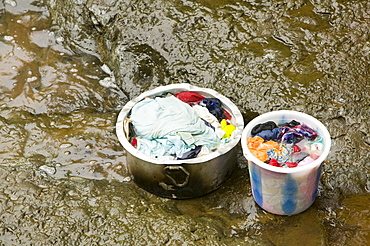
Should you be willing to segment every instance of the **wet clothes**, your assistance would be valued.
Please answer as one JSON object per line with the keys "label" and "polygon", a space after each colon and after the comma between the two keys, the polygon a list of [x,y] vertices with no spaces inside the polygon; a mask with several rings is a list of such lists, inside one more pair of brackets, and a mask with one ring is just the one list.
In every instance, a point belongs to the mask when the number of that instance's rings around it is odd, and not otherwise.
{"label": "wet clothes", "polygon": [[269,158],[267,152],[268,150],[273,149],[277,149],[279,148],[279,144],[277,142],[271,141],[266,141],[265,143],[264,139],[258,136],[254,136],[256,137],[248,137],[247,140],[247,145],[252,154],[260,160],[264,162],[268,160]]}
{"label": "wet clothes", "polygon": [[207,98],[195,92],[187,91],[174,94],[166,92],[154,98],[146,98],[139,102],[132,108],[130,118],[134,132],[130,134],[132,138],[131,144],[140,151],[149,156],[165,160],[178,159],[188,159],[209,154],[221,144],[228,143],[236,127],[231,124],[232,116],[227,110],[223,109],[221,101],[217,98]]}
{"label": "wet clothes", "polygon": [[136,137],[136,148],[141,152],[148,156],[157,158],[163,156],[182,156],[186,153],[192,150],[193,146],[187,144],[182,140],[180,136],[172,135],[168,135],[161,138],[151,139],[147,139],[139,137]]}
{"label": "wet clothes", "polygon": [[214,115],[210,113],[208,109],[205,107],[199,105],[196,105],[192,106],[193,110],[199,115],[198,116],[212,125],[214,125],[216,128],[220,123]]}
{"label": "wet clothes", "polygon": [[258,124],[252,128],[251,133],[253,136],[261,132],[266,130],[270,130],[270,131],[277,127],[276,123],[272,121],[266,121],[268,122]]}
{"label": "wet clothes", "polygon": [[309,164],[313,162],[314,161],[316,160],[312,158],[313,157],[308,156],[306,157],[298,163],[298,166],[304,166]]}
{"label": "wet clothes", "polygon": [[220,121],[225,118],[224,111],[223,107],[222,109],[222,104],[220,100],[217,98],[205,98],[198,104],[205,107],[209,110],[210,113],[216,117],[218,121]]}
{"label": "wet clothes", "polygon": [[267,150],[267,154],[269,158],[270,159],[274,159],[278,161],[280,163],[284,163],[289,161],[292,151],[290,147],[285,145],[278,145],[278,147]]}
{"label": "wet clothes", "polygon": [[288,162],[279,163],[278,160],[274,159],[270,159],[267,163],[270,165],[278,167],[288,167],[290,168],[295,167],[299,164],[296,163]]}
{"label": "wet clothes", "polygon": [[318,135],[315,131],[306,125],[304,124],[300,124],[302,125],[298,125],[291,128],[289,127],[285,127],[281,128],[281,140],[282,142],[291,143],[297,143],[299,142],[305,138],[309,140],[314,140]]}
{"label": "wet clothes", "polygon": [[256,134],[255,136],[259,136],[265,140],[267,141],[271,140],[274,141],[278,141],[281,134],[282,129],[280,128],[275,128],[271,130],[264,130]]}
{"label": "wet clothes", "polygon": [[279,126],[279,127],[283,127],[286,126],[292,128],[301,124],[301,123],[295,120],[292,120],[292,121],[285,123],[284,123],[280,125]]}
{"label": "wet clothes", "polygon": [[225,135],[225,133],[222,129],[222,127],[220,123],[215,116],[211,114],[207,108],[199,105],[193,105],[192,107],[201,119],[205,121],[207,125],[210,124],[213,129],[218,137],[221,138]]}
{"label": "wet clothes", "polygon": [[179,160],[183,160],[197,157],[201,151],[202,147],[203,146],[196,146],[195,148],[185,153],[180,157],[176,158]]}
{"label": "wet clothes", "polygon": [[234,131],[237,128],[234,125],[230,124],[228,124],[226,119],[222,119],[220,124],[222,128],[223,131],[225,132],[223,136],[221,137],[224,139],[230,139],[231,135]]}
{"label": "wet clothes", "polygon": [[203,100],[204,98],[205,97],[195,92],[189,91],[183,91],[185,92],[180,92],[175,94],[176,97],[182,101],[191,105],[193,104],[197,104]]}
{"label": "wet clothes", "polygon": [[[186,152],[198,145],[205,145],[211,150],[217,148],[220,143],[220,139],[212,128],[205,125],[203,121],[191,107],[174,96],[162,98],[146,98],[134,105],[131,111],[130,119],[137,135],[138,145],[138,149],[150,156],[157,157],[169,153],[175,152],[177,156],[181,156]],[[180,147],[173,148],[172,143],[178,141],[172,136],[179,136],[185,133],[192,144],[188,145],[180,144]],[[148,150],[145,148],[152,148],[152,150]],[[164,147],[168,143],[171,145]],[[181,136],[179,139],[183,142]],[[145,139],[146,141],[141,141]]]}
{"label": "wet clothes", "polygon": [[[317,132],[305,124],[294,120],[277,126],[275,122],[269,121],[255,126],[252,130],[256,134],[252,137],[247,138],[248,147],[252,154],[260,160],[271,165],[281,167],[293,167],[306,165],[314,161],[322,154],[324,147],[322,139]],[[276,126],[275,128],[271,129],[269,128]]]}

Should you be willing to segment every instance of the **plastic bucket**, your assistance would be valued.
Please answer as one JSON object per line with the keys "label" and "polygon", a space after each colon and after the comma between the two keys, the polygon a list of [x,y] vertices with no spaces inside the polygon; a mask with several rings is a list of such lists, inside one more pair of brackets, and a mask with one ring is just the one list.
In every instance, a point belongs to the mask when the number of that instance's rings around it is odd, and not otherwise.
{"label": "plastic bucket", "polygon": [[[322,163],[329,153],[331,145],[331,140],[329,132],[323,124],[312,116],[300,112],[285,110],[275,111],[263,114],[255,118],[247,124],[243,131],[241,141],[244,156],[248,161],[250,179],[253,197],[257,204],[265,210],[271,213],[281,215],[291,215],[301,213],[310,207],[316,199],[318,185],[321,174]],[[273,121],[278,124],[289,122],[293,120],[304,123],[316,131],[323,139],[323,143],[324,147],[323,152],[320,157],[308,165],[291,168],[276,167],[265,163],[255,157],[250,151],[247,146],[247,137],[251,137],[251,130],[255,125],[269,121]]]}
{"label": "plastic bucket", "polygon": [[[237,153],[237,144],[239,143],[244,126],[244,121],[242,115],[237,107],[227,98],[214,90],[206,88],[202,88],[188,84],[170,84],[172,85],[162,86],[145,92],[128,102],[122,109],[118,116],[116,127],[116,132],[120,142],[127,152],[127,165],[135,183],[140,187],[149,192],[162,197],[184,199],[198,197],[217,189],[231,174],[235,166]],[[134,148],[127,139],[129,133],[125,131],[124,122],[130,115],[131,110],[134,105],[146,97],[153,97],[168,92],[175,94],[184,91],[190,91],[195,92],[205,97],[214,97],[220,99],[222,103],[222,107],[232,115],[231,123],[236,127],[229,142],[220,146],[214,151],[206,155],[194,158],[183,160],[171,160],[165,161],[155,158],[150,157]]]}

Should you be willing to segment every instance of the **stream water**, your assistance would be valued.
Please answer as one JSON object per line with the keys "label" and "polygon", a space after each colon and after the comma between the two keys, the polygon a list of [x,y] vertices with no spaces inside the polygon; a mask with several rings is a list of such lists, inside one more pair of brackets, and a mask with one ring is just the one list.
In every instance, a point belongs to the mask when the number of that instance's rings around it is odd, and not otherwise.
{"label": "stream water", "polygon": [[[101,31],[103,40],[79,33],[81,21],[66,1],[57,6],[52,1],[32,0],[0,0],[0,245],[368,245],[370,241],[370,168],[368,162],[370,150],[370,133],[369,33],[370,4],[366,1],[291,1],[271,3],[267,1],[186,1],[175,4],[170,1],[126,1],[127,7],[119,1],[82,1],[100,27],[109,26],[109,30]],[[256,205],[251,194],[246,161],[239,150],[237,167],[230,179],[218,190],[200,198],[185,200],[173,200],[155,196],[137,187],[127,171],[125,153],[115,134],[115,125],[118,112],[129,99],[147,89],[174,82],[188,82],[217,90],[229,97],[241,110],[247,121],[263,112],[284,108],[305,111],[320,119],[330,131],[333,141],[332,151],[324,165],[318,197],[313,206],[302,214],[291,216],[278,216],[267,213]],[[108,44],[117,26],[125,29],[117,36],[122,42],[109,51]],[[70,11],[71,20],[62,19],[62,11]],[[146,34],[154,39],[145,39]]]}

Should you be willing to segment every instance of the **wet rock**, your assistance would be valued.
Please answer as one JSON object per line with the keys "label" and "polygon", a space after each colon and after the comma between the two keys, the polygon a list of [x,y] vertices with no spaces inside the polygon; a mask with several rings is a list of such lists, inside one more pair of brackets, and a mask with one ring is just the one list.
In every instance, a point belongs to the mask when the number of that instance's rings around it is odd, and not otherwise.
{"label": "wet rock", "polygon": [[[369,51],[367,15],[365,9],[369,9],[368,1],[359,1],[355,3],[341,3],[334,1],[284,1],[278,4],[246,3],[239,2],[212,4],[207,1],[196,2],[190,1],[181,3],[160,1],[155,3],[144,1],[139,2],[113,1],[111,6],[108,2],[94,1],[81,1],[68,16],[73,19],[81,29],[88,23],[94,26],[92,35],[100,34],[94,40],[99,44],[101,56],[113,70],[120,87],[131,97],[159,85],[178,82],[186,82],[215,89],[228,96],[239,106],[244,113],[255,112],[261,113],[272,110],[289,109],[304,111],[318,118],[328,127],[334,138],[334,148],[328,159],[327,165],[337,173],[342,171],[342,160],[336,159],[341,155],[335,147],[337,145],[357,148],[344,154],[353,162],[361,162],[358,157],[366,138],[354,128],[355,124],[362,124],[368,116],[361,108],[368,107],[369,95],[365,92],[369,90],[365,73],[369,68]],[[51,1],[50,5],[57,20],[67,20],[66,10],[70,10],[73,4],[69,1],[64,1],[67,8],[58,6],[55,2]],[[69,32],[67,26],[62,25],[73,41],[83,45],[76,32]],[[363,166],[358,169],[351,164],[345,172],[362,172]],[[343,185],[339,177],[334,185],[339,187]],[[366,189],[361,184],[362,188],[356,188],[348,192],[355,192]],[[352,180],[349,186],[357,187],[357,182]],[[362,156],[369,156],[365,148]],[[339,136],[348,136],[347,138],[335,139]],[[83,10],[80,6],[87,6]]]}
{"label": "wet rock", "polygon": [[[1,157],[0,184],[1,237],[4,244],[11,245],[29,244],[52,245],[137,244],[242,245],[284,245],[291,242],[298,243],[346,245],[354,235],[356,244],[366,241],[367,224],[360,225],[351,218],[353,210],[361,220],[366,220],[366,209],[362,206],[356,207],[357,200],[344,197],[361,195],[360,203],[368,200],[370,172],[367,162],[369,158],[369,86],[368,79],[370,46],[368,15],[369,1],[253,1],[187,1],[53,0],[47,1],[53,19],[59,26],[52,25],[47,9],[35,0],[25,4],[20,1],[4,1],[0,3],[0,29],[8,32],[0,41],[2,82],[0,87],[1,113],[0,124],[2,152]],[[250,189],[247,166],[244,157],[239,153],[239,165],[230,179],[218,190],[204,197],[185,201],[175,201],[156,197],[140,189],[131,181],[124,162],[124,152],[115,136],[114,127],[117,112],[128,99],[159,85],[184,82],[214,89],[229,97],[242,111],[247,122],[257,115],[271,110],[290,109],[306,112],[317,118],[327,126],[333,138],[332,150],[324,165],[317,201],[306,213],[291,217],[284,217],[267,214],[254,203]],[[44,173],[43,169],[55,168],[55,172]],[[100,67],[106,63],[112,73]],[[309,232],[309,236],[301,238],[303,232]]]}

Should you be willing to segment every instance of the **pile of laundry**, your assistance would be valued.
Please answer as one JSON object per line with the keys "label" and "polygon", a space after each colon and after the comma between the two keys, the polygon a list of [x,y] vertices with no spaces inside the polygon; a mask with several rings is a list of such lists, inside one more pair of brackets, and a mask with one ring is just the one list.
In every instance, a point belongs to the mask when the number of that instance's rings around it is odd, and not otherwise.
{"label": "pile of laundry", "polygon": [[130,137],[130,143],[141,152],[150,157],[168,160],[193,158],[208,154],[216,149],[222,144],[229,142],[232,134],[236,127],[231,124],[232,115],[222,107],[222,102],[217,98],[208,98],[203,96],[198,93],[189,91],[185,91],[174,94],[168,93],[150,98],[148,97],[135,104],[131,111],[129,118],[134,130]]}
{"label": "pile of laundry", "polygon": [[300,166],[304,166],[311,163],[318,158],[322,154],[324,146],[323,139],[315,130],[303,123],[293,120],[291,121],[280,125],[278,125],[273,121],[268,121],[264,123],[258,124],[252,128],[251,133],[252,137],[247,137],[247,145],[252,154],[260,160],[272,166],[290,168]]}

